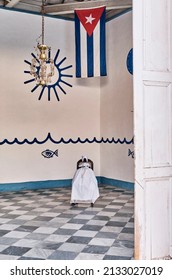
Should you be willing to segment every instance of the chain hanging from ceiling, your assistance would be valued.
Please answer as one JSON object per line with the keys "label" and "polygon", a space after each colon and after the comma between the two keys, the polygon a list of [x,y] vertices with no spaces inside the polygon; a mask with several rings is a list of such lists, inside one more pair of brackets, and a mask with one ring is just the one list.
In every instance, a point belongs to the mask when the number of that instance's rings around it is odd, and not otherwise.
{"label": "chain hanging from ceiling", "polygon": [[30,73],[35,79],[37,85],[45,86],[52,82],[51,81],[52,76],[54,76],[54,62],[52,58],[51,60],[51,47],[47,46],[44,42],[45,32],[45,27],[44,10],[45,0],[42,0],[42,6],[41,10],[42,16],[42,31],[40,36],[42,39],[42,43],[38,42],[36,47],[35,48],[37,54],[38,55],[33,57],[31,62],[30,69]]}

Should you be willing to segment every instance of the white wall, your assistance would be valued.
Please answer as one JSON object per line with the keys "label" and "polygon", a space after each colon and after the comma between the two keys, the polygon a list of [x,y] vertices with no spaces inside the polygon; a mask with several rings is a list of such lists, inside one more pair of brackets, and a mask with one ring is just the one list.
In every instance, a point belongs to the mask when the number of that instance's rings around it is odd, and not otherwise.
{"label": "white wall", "polygon": [[[132,48],[131,23],[132,14],[128,13],[107,23],[107,64],[108,76],[101,78],[75,79],[74,22],[45,17],[45,43],[51,46],[53,59],[58,49],[60,49],[59,61],[66,57],[62,65],[64,67],[72,64],[72,68],[68,69],[65,73],[72,74],[74,78],[64,78],[72,87],[62,85],[67,94],[65,95],[57,88],[60,99],[59,103],[51,90],[51,98],[49,102],[46,91],[39,102],[40,88],[31,93],[35,83],[23,84],[32,77],[24,72],[30,68],[23,60],[31,61],[31,53],[34,52],[34,47],[41,32],[41,16],[7,11],[0,9],[0,32],[1,36],[0,53],[0,79],[1,83],[0,92],[0,141],[7,139],[11,142],[15,137],[20,141],[27,139],[31,141],[35,137],[39,140],[44,140],[49,132],[55,141],[62,137],[66,140],[71,139],[75,140],[79,137],[91,139],[100,137],[109,138],[131,139],[133,135],[132,90],[132,77],[126,69],[126,60],[128,52]],[[11,145],[7,144],[0,145],[0,183],[71,179],[74,173],[77,161],[82,155],[86,155],[94,161],[95,175],[119,180],[133,182],[133,159],[128,156],[128,149],[133,149],[133,145],[119,144],[79,144],[55,144],[48,141],[43,144],[27,144],[19,145],[15,143]],[[59,156],[48,159],[44,158],[40,153],[46,149],[59,150]],[[101,109],[100,106],[100,95],[101,97]]]}
{"label": "white wall", "polygon": [[[100,135],[99,115],[100,107],[100,98],[99,79],[91,79],[87,82],[78,81],[74,78],[63,79],[73,85],[72,89],[64,84],[63,88],[67,93],[66,95],[59,91],[60,103],[52,93],[50,102],[45,93],[40,101],[38,99],[40,93],[40,89],[31,94],[31,89],[36,85],[33,83],[24,84],[24,81],[31,79],[30,74],[24,74],[24,70],[29,70],[29,66],[23,60],[31,61],[31,52],[34,52],[34,47],[41,32],[41,16],[11,12],[0,10],[0,32],[1,36],[0,53],[0,62],[1,83],[0,94],[0,142],[7,138],[10,142],[16,137],[21,141],[24,139],[32,140],[35,136],[38,140],[44,140],[49,132],[56,141],[62,137],[67,140],[71,138],[74,140],[81,136],[81,139],[97,137],[98,139]],[[95,163],[95,173],[99,175],[99,144],[65,144],[55,145],[49,141],[42,145],[35,144],[31,145],[26,144],[22,145],[15,144],[11,145],[5,144],[0,146],[1,161],[0,162],[0,183],[34,181],[45,180],[68,179],[72,178],[76,166],[76,162],[83,154],[92,158]],[[73,65],[72,69],[68,69],[65,73],[74,75],[74,58],[74,22],[49,18],[45,18],[45,43],[52,47],[52,58],[60,48],[59,61],[65,57],[66,59],[62,66]],[[40,153],[46,149],[50,149],[54,151],[59,148],[59,157],[54,157],[50,159],[44,158]]]}
{"label": "white wall", "polygon": [[[125,139],[131,140],[133,136],[133,85],[132,87],[133,77],[127,70],[126,63],[128,53],[132,47],[132,12],[129,12],[107,23],[107,63],[108,76],[101,83],[101,135],[105,138]],[[129,148],[132,152],[134,149],[133,145],[121,144],[101,144],[101,176],[105,177],[129,182],[133,182],[134,178],[134,160],[131,156],[128,156],[128,150]]]}

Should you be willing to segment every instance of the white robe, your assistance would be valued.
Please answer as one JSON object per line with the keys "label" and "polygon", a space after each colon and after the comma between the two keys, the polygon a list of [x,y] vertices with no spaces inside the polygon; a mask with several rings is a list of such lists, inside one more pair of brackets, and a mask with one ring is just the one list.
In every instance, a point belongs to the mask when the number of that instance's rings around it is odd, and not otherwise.
{"label": "white robe", "polygon": [[89,202],[94,203],[99,196],[99,192],[97,180],[92,169],[88,167],[88,164],[86,163],[85,162],[85,166],[78,169],[76,171],[72,181],[72,188],[71,199],[71,203],[84,202]]}

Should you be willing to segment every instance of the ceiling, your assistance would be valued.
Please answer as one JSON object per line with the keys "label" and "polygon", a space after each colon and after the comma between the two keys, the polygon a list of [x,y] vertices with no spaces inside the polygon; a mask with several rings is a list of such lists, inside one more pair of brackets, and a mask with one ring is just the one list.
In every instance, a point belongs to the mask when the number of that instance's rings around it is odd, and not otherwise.
{"label": "ceiling", "polygon": [[132,8],[132,0],[5,0],[0,0],[0,8],[10,9],[11,10],[25,12],[40,14],[41,14],[42,8],[42,1],[43,1],[44,5],[44,14],[47,15],[54,17],[64,17],[69,19],[73,19],[74,17],[74,9],[83,8],[83,9],[88,8],[96,7],[104,5],[106,6],[106,18],[109,19],[129,10]]}

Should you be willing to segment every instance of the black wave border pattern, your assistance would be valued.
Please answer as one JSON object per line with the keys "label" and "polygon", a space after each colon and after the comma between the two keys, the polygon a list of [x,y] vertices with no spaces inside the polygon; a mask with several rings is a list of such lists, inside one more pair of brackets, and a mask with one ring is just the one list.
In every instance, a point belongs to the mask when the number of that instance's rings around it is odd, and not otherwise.
{"label": "black wave border pattern", "polygon": [[69,143],[75,144],[79,143],[83,144],[88,143],[90,144],[95,143],[101,144],[99,143],[120,144],[125,144],[129,145],[130,144],[134,144],[134,138],[130,139],[132,140],[127,140],[125,136],[123,139],[123,140],[119,138],[115,139],[113,136],[110,140],[109,138],[104,139],[103,137],[98,140],[96,137],[93,137],[93,139],[84,138],[86,139],[82,140],[79,136],[76,140],[74,140],[71,138],[70,138],[67,140],[65,140],[62,136],[59,141],[52,138],[51,133],[48,133],[47,137],[43,140],[38,140],[35,136],[31,141],[27,139],[25,139],[21,141],[16,138],[13,139],[15,140],[10,141],[7,139],[2,140],[4,141],[0,141],[0,145],[9,144],[7,145],[19,144],[17,145],[30,144],[28,145],[37,144],[43,144],[47,142],[48,141],[50,141],[55,144],[71,144]]}

